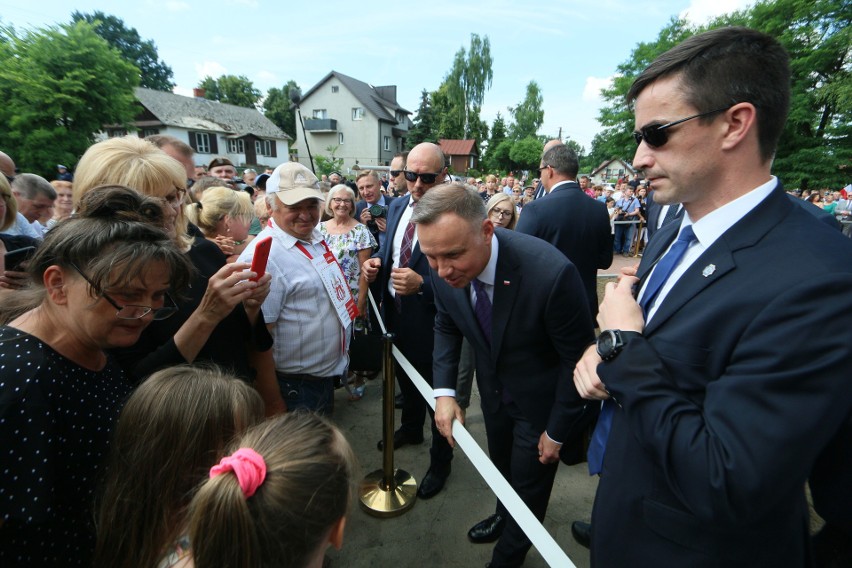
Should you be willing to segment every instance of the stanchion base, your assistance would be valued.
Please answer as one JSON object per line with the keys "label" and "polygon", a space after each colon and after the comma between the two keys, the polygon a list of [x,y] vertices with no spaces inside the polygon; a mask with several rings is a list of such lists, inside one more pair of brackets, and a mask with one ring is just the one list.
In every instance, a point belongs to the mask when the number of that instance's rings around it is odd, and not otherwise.
{"label": "stanchion base", "polygon": [[368,514],[378,517],[392,517],[400,515],[412,508],[416,500],[417,483],[413,477],[403,470],[397,469],[394,474],[394,487],[390,488],[384,482],[384,473],[381,469],[368,474],[362,482],[360,489],[360,505]]}

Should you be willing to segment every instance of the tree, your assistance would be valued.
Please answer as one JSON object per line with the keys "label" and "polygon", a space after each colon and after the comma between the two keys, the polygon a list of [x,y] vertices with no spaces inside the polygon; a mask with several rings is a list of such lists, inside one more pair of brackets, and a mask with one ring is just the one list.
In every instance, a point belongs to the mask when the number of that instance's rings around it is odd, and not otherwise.
{"label": "tree", "polygon": [[263,103],[264,115],[280,128],[294,140],[296,139],[296,125],[295,110],[291,108],[290,93],[294,90],[300,90],[296,82],[291,79],[280,89],[274,87],[269,89]]}
{"label": "tree", "polygon": [[486,150],[483,156],[482,163],[486,171],[497,170],[499,166],[494,159],[495,151],[498,147],[507,137],[507,130],[505,121],[499,110],[491,128],[491,133],[488,142]]}
{"label": "tree", "polygon": [[408,135],[407,142],[408,147],[412,148],[416,145],[425,141],[436,142],[438,138],[435,136],[436,124],[436,118],[432,106],[430,93],[424,88],[421,93],[421,100],[415,117],[413,120],[413,126]]}
{"label": "tree", "polygon": [[463,124],[464,117],[462,112],[459,112],[459,108],[453,101],[450,92],[452,89],[448,82],[444,81],[438,89],[430,94],[430,98],[436,123],[435,133],[436,139],[442,138],[447,139],[462,139],[466,138]]}
{"label": "tree", "polygon": [[472,138],[472,125],[479,120],[479,110],[483,103],[485,91],[491,87],[493,75],[492,67],[493,61],[490,52],[490,42],[487,35],[483,40],[476,34],[471,34],[471,42],[467,53],[463,47],[455,54],[452,68],[442,84],[447,86],[447,94],[452,110],[461,114],[452,120],[460,120],[462,133],[459,138]]}
{"label": "tree", "polygon": [[520,140],[531,136],[534,137],[541,126],[543,122],[544,112],[542,108],[543,100],[540,89],[537,83],[533,80],[527,85],[525,98],[517,107],[509,107],[509,112],[512,114],[514,121],[512,128],[512,137],[516,140]]}
{"label": "tree", "polygon": [[52,179],[54,165],[60,163],[72,165],[94,141],[95,134],[106,124],[129,125],[136,113],[134,90],[139,80],[138,70],[123,59],[86,21],[41,29],[31,30],[18,34],[12,27],[0,27],[0,113],[0,148],[12,155],[22,170],[37,173]]}
{"label": "tree", "polygon": [[96,33],[121,53],[122,57],[139,69],[140,86],[157,90],[171,92],[175,85],[172,81],[173,75],[172,69],[159,59],[157,48],[151,40],[142,40],[135,28],[127,28],[121,19],[98,11],[91,14],[86,14],[76,11],[72,15],[72,23],[84,21],[92,25]]}
{"label": "tree", "polygon": [[509,139],[505,139],[493,149],[493,154],[489,154],[493,164],[492,167],[500,171],[512,171],[516,169],[514,164],[511,159],[511,152],[513,145],[513,141]]}
{"label": "tree", "polygon": [[252,82],[246,76],[222,75],[218,79],[214,79],[209,76],[205,77],[198,86],[205,90],[205,98],[229,104],[250,108],[254,108],[261,96],[261,92],[254,87]]}
{"label": "tree", "polygon": [[339,172],[342,168],[344,162],[343,158],[336,158],[335,155],[340,146],[327,146],[326,151],[330,154],[327,156],[318,155],[315,157],[316,167],[316,176],[328,175],[334,172]]}
{"label": "tree", "polygon": [[848,0],[761,0],[749,9],[719,17],[705,26],[691,26],[683,20],[672,19],[660,32],[654,42],[640,43],[627,61],[617,67],[618,74],[611,88],[601,91],[606,104],[600,111],[599,120],[603,128],[593,141],[589,160],[602,160],[614,157],[630,158],[635,153],[635,143],[632,139],[633,116],[624,98],[635,77],[659,55],[695,33],[727,25],[744,25],[764,32],[778,39],[790,54],[792,79],[790,113],[773,162],[773,171],[790,187],[808,182],[812,187],[837,186],[848,183],[848,174],[843,168],[852,152],[852,67],[850,46],[852,42],[852,14],[848,9]]}
{"label": "tree", "polygon": [[509,156],[514,165],[513,169],[531,170],[535,169],[539,166],[542,154],[543,144],[539,138],[532,136],[515,141],[512,145]]}

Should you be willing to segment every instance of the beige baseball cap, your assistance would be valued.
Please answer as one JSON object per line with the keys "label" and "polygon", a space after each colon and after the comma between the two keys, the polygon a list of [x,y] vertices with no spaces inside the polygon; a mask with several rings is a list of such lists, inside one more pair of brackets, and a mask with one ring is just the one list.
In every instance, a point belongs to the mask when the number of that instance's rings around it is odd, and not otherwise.
{"label": "beige baseball cap", "polygon": [[324,202],[324,197],[319,188],[319,180],[308,168],[298,162],[286,162],[276,167],[267,182],[266,187],[267,193],[273,193],[277,195],[279,200],[286,205],[294,205],[306,199],[316,199]]}

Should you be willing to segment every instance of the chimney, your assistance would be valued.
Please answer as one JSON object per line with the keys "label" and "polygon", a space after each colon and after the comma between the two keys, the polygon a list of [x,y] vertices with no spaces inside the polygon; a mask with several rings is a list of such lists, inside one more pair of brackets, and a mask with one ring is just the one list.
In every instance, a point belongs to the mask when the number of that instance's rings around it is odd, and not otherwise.
{"label": "chimney", "polygon": [[196,98],[205,98],[206,91],[202,88],[193,88],[193,96]]}

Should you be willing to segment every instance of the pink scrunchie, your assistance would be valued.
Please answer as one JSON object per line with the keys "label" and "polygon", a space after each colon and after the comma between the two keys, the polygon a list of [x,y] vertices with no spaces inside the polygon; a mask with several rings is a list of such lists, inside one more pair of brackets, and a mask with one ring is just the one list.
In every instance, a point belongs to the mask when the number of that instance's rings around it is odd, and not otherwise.
{"label": "pink scrunchie", "polygon": [[223,457],[218,465],[214,466],[210,469],[209,476],[211,478],[232,470],[236,476],[244,496],[248,498],[254,495],[258,487],[264,482],[267,470],[263,457],[252,449],[248,448],[240,448],[230,456]]}

